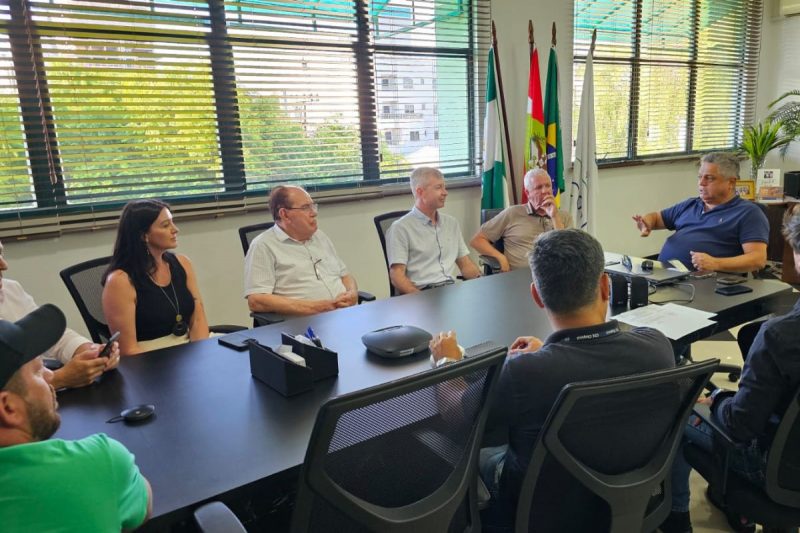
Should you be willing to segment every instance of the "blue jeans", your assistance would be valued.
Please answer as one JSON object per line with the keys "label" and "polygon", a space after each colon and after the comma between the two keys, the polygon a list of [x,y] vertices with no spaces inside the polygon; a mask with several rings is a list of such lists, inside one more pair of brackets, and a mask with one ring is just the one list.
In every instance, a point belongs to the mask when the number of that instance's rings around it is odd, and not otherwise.
{"label": "blue jeans", "polygon": [[479,475],[489,491],[493,501],[497,500],[499,496],[499,485],[508,445],[502,445],[493,447],[481,448],[479,455]]}
{"label": "blue jeans", "polygon": [[[691,443],[710,452],[712,448],[712,437],[713,431],[709,425],[704,423],[694,426],[697,416],[691,416],[685,430],[682,443],[677,453],[672,470],[672,512],[689,512],[690,496],[689,480],[691,467],[685,459],[683,453],[683,448],[686,444]],[[754,442],[745,448],[731,450],[729,458],[729,466],[731,470],[757,485],[763,486],[766,466],[765,456]]]}

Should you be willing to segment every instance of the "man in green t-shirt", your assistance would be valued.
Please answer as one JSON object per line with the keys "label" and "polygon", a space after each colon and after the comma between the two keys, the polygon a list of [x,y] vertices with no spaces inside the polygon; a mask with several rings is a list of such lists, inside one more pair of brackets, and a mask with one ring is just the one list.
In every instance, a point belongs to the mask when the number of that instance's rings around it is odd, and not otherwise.
{"label": "man in green t-shirt", "polygon": [[108,532],[138,528],[150,516],[152,497],[150,485],[140,473],[133,456],[122,444],[100,433],[77,441],[50,439],[60,425],[55,392],[51,384],[53,373],[44,367],[40,355],[60,339],[66,324],[63,312],[48,303],[15,322],[0,320],[0,528],[5,532],[32,531]]}

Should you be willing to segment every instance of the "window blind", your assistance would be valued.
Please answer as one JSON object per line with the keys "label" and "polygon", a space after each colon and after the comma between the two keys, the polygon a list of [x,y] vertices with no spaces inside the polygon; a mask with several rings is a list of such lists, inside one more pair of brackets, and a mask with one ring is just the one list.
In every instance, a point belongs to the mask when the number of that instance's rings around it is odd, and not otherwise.
{"label": "window blind", "polygon": [[264,191],[280,183],[296,183],[317,191],[383,183],[407,176],[412,167],[424,164],[439,166],[447,176],[474,176],[480,164],[480,129],[489,20],[489,0],[284,0],[72,0],[18,0],[0,4],[0,141],[3,147],[0,175],[0,236],[110,223],[126,200],[159,196],[192,213],[243,209],[264,201]]}
{"label": "window blind", "polygon": [[594,54],[594,78],[598,160],[605,161],[642,159],[683,155],[714,150],[730,150],[740,144],[743,126],[751,122],[754,116],[762,10],[762,0],[575,0],[573,121],[577,123],[585,62],[593,30],[597,28],[597,42]]}

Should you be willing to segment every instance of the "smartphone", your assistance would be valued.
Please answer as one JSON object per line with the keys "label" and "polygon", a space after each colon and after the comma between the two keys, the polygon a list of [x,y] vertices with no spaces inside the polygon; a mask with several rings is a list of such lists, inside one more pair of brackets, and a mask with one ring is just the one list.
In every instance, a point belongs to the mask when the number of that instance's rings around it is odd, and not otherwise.
{"label": "smartphone", "polygon": [[748,278],[737,276],[733,276],[729,277],[721,277],[717,279],[717,283],[723,285],[734,285],[739,284],[745,282]]}
{"label": "smartphone", "polygon": [[217,338],[219,344],[238,351],[243,351],[249,349],[249,341],[253,339],[245,334],[235,332]]}
{"label": "smartphone", "polygon": [[726,296],[746,293],[754,291],[752,288],[744,285],[730,285],[728,286],[719,286],[715,288],[715,292]]}
{"label": "smartphone", "polygon": [[99,357],[109,357],[112,347],[113,343],[120,337],[120,333],[121,332],[117,331],[110,337],[108,341],[103,347],[98,356]]}

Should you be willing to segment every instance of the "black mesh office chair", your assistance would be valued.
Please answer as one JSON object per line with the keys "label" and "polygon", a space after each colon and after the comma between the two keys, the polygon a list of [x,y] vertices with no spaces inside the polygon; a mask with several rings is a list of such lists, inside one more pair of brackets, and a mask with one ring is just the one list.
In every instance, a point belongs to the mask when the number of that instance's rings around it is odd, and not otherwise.
{"label": "black mesh office chair", "polygon": [[60,272],[60,276],[73,299],[85,323],[93,342],[98,343],[103,343],[107,341],[110,335],[105,319],[102,307],[102,295],[103,287],[101,283],[102,276],[108,267],[112,257],[108,256],[87,261],[64,269]]}
{"label": "black mesh office chair", "polygon": [[737,343],[741,353],[743,361],[746,361],[747,356],[754,340],[758,332],[766,321],[767,320],[759,320],[746,324],[740,328],[737,334]]}
{"label": "black mesh office chair", "polygon": [[[488,255],[480,255],[479,258],[484,270],[484,275],[490,275],[501,271],[499,260],[493,257]],[[480,222],[481,226],[486,222],[496,216],[503,211],[503,208],[494,208],[490,209],[481,209]],[[500,252],[504,253],[504,245],[502,237],[491,244]]]}
{"label": "black mesh office chair", "polygon": [[[271,221],[268,222],[250,225],[239,228],[238,231],[244,255],[246,256],[252,241],[259,235],[268,229],[272,227],[275,223]],[[254,327],[262,326],[281,322],[285,320],[286,316],[278,313],[260,312],[251,312],[250,314],[254,319]],[[377,298],[369,292],[358,290],[358,303],[373,301]]]}
{"label": "black mesh office chair", "polygon": [[[252,241],[259,235],[268,229],[275,225],[273,221],[249,225],[239,228],[238,232],[244,255],[246,256]],[[251,312],[250,316],[254,319],[253,323],[253,327],[262,326],[281,322],[285,320],[285,316],[277,313],[259,312]]]}
{"label": "black mesh office chair", "polygon": [[574,531],[653,532],[669,513],[671,504],[669,481],[671,468],[689,414],[705,384],[717,367],[718,359],[676,368],[611,379],[569,384],[562,389],[541,431],[522,485],[516,511],[515,531]]}
{"label": "black mesh office chair", "polygon": [[782,418],[768,452],[764,487],[757,486],[727,468],[730,450],[743,445],[733,441],[722,426],[718,425],[712,417],[703,417],[714,430],[714,447],[711,453],[691,443],[685,447],[684,454],[690,465],[709,482],[709,493],[733,514],[745,516],[756,524],[762,525],[765,531],[780,528],[785,531],[797,531],[800,521],[800,391],[799,388]]}
{"label": "black mesh office chair", "polygon": [[[743,361],[745,361],[751,346],[759,330],[766,320],[760,320],[746,324],[739,329],[736,339]],[[734,364],[721,364],[716,372],[727,373],[729,382],[736,382],[741,377],[742,367]],[[714,383],[709,382],[706,388],[711,391],[718,388]],[[687,350],[688,357],[691,361],[690,350]]]}
{"label": "black mesh office chair", "polygon": [[[386,234],[392,223],[405,215],[409,212],[407,209],[402,211],[395,211],[382,214],[374,217],[374,222],[380,241],[385,261],[388,275],[390,268],[388,257],[386,241]],[[390,296],[395,296],[396,293],[390,277],[389,282]]]}
{"label": "black mesh office chair", "polygon": [[[340,531],[355,532],[447,532],[455,521],[459,531],[481,531],[474,497],[477,475],[477,458],[490,396],[505,356],[506,348],[494,347],[464,361],[330,400],[321,407],[310,439],[300,477],[300,485],[292,523],[292,532]],[[203,511],[201,530],[210,533],[208,512]],[[236,531],[225,526],[214,531]]]}
{"label": "black mesh office chair", "polygon": [[274,225],[274,222],[267,222],[240,227],[238,231],[244,255],[247,255],[251,242],[260,234]]}
{"label": "black mesh office chair", "polygon": [[[60,271],[60,276],[78,308],[94,343],[106,342],[110,335],[102,307],[102,297],[103,287],[101,283],[102,277],[109,265],[111,257],[107,256],[76,264]],[[216,325],[209,327],[210,331],[216,333],[227,333],[247,329],[241,326],[231,325]]]}
{"label": "black mesh office chair", "polygon": [[[762,268],[752,272],[753,278],[756,279],[778,279],[771,272],[769,264],[767,264]],[[767,207],[765,204],[758,202],[754,202],[756,206],[758,206],[767,220],[769,221],[769,216]]]}

